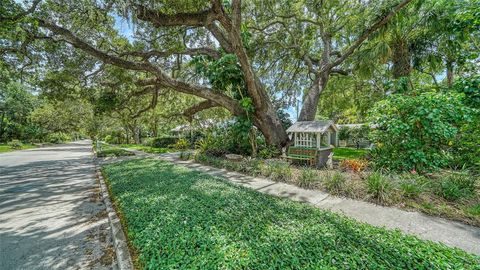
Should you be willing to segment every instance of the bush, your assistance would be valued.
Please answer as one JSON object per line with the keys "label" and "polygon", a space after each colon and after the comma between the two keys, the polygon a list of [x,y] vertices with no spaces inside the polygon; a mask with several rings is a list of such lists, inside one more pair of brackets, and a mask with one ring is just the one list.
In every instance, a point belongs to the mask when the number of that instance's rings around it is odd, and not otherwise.
{"label": "bush", "polygon": [[156,148],[166,148],[171,146],[172,145],[176,144],[176,143],[178,139],[177,137],[155,137],[157,138],[153,138],[149,143],[151,144],[149,146]]}
{"label": "bush", "polygon": [[275,181],[287,181],[291,179],[293,174],[292,170],[289,163],[282,161],[272,161],[274,162],[270,162],[266,165],[269,167],[270,173],[270,178]]}
{"label": "bush", "polygon": [[465,173],[450,173],[444,177],[440,180],[437,193],[442,197],[450,201],[455,201],[459,200],[463,198],[468,198],[475,194],[476,186],[475,188],[476,178]]}
{"label": "bush", "polygon": [[348,140],[350,137],[350,128],[347,126],[340,128],[339,132],[338,133],[338,139],[341,140]]}
{"label": "bush", "polygon": [[228,153],[225,149],[217,148],[209,148],[211,149],[207,149],[205,152],[206,155],[214,157],[222,157]]}
{"label": "bush", "polygon": [[193,155],[192,152],[187,152],[183,151],[181,152],[180,153],[179,158],[182,160],[188,160],[192,159]]}
{"label": "bush", "polygon": [[450,158],[448,152],[458,132],[458,127],[471,119],[472,110],[462,103],[461,95],[454,93],[445,93],[426,92],[410,96],[397,94],[389,96],[386,100],[378,102],[370,113],[369,117],[372,123],[376,125],[376,129],[371,132],[371,136],[377,146],[371,152],[377,168],[386,168],[397,171],[410,171],[414,169],[420,172],[428,171],[448,165]]}
{"label": "bush", "polygon": [[335,172],[333,175],[329,174],[328,174],[324,177],[323,182],[324,185],[327,190],[328,191],[334,194],[338,194],[344,191],[345,189],[346,183],[346,179],[345,175],[339,172]]}
{"label": "bush", "polygon": [[424,190],[428,180],[421,176],[407,175],[403,175],[400,184],[400,188],[402,192],[405,197],[413,199],[418,197]]}
{"label": "bush", "polygon": [[269,159],[277,157],[281,155],[281,153],[279,149],[273,146],[267,146],[259,151],[258,156],[259,157],[265,159]]}
{"label": "bush", "polygon": [[13,140],[9,142],[8,145],[11,149],[21,149],[23,147],[23,143],[21,141],[17,140]]}
{"label": "bush", "polygon": [[347,170],[351,170],[355,172],[359,172],[363,170],[367,167],[368,163],[366,160],[356,159],[344,159],[339,163],[340,168]]}
{"label": "bush", "polygon": [[64,143],[70,140],[71,140],[70,136],[62,132],[58,132],[56,133],[52,133],[47,135],[47,141],[51,143],[57,144]]}
{"label": "bush", "polygon": [[368,194],[380,202],[388,202],[392,189],[393,188],[391,183],[389,179],[380,173],[378,172],[374,172],[367,177],[366,182],[367,190]]}
{"label": "bush", "polygon": [[303,168],[300,173],[298,180],[298,184],[300,187],[307,188],[312,188],[317,181],[318,179],[318,174],[316,170],[308,168]]}
{"label": "bush", "polygon": [[189,143],[186,139],[182,138],[178,140],[177,141],[174,146],[175,149],[180,150],[184,150],[188,148],[189,147]]}

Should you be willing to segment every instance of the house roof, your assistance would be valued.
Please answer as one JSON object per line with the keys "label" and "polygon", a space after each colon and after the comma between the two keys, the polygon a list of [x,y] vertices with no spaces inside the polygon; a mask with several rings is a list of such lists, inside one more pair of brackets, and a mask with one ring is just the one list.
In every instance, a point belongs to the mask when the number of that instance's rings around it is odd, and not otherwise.
{"label": "house roof", "polygon": [[300,121],[295,123],[290,127],[287,129],[287,133],[300,132],[324,133],[331,127],[336,131],[338,131],[338,129],[334,123],[330,120],[325,120],[327,121]]}

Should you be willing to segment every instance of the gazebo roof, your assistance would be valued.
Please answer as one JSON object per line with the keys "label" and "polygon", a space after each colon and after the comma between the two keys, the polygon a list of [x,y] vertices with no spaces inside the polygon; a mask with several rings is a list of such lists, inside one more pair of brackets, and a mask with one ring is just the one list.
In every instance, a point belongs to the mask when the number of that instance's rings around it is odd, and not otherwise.
{"label": "gazebo roof", "polygon": [[338,129],[334,123],[330,120],[325,120],[323,121],[300,121],[295,123],[290,127],[287,129],[287,133],[301,132],[314,133],[324,133],[331,127],[336,131],[338,131]]}

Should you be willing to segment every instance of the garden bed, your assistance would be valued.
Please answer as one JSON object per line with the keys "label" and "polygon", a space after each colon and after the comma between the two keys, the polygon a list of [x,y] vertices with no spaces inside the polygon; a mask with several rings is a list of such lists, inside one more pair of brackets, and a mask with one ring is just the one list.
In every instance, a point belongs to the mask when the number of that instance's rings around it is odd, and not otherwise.
{"label": "garden bed", "polygon": [[103,168],[114,203],[122,218],[131,247],[135,250],[137,268],[163,269],[311,269],[330,268],[375,269],[383,268],[394,269],[416,268],[431,269],[476,269],[480,262],[480,258],[457,249],[407,236],[397,231],[392,231],[367,225],[309,205],[267,195],[229,183],[223,180],[162,161],[153,159],[143,159],[110,164]]}
{"label": "garden bed", "polygon": [[260,176],[267,177],[275,181],[287,182],[305,188],[324,190],[332,194],[370,202],[381,205],[393,206],[409,210],[417,210],[430,215],[442,217],[480,227],[480,197],[477,186],[479,182],[475,176],[457,172],[444,172],[426,177],[411,173],[387,175],[368,171],[365,161],[345,159],[339,162],[339,166],[332,170],[316,170],[306,167],[294,166],[287,162],[280,160],[270,160],[248,159],[238,162],[233,162],[223,158],[208,156],[204,154],[198,154],[194,156],[196,161],[204,164],[239,172],[254,176]]}

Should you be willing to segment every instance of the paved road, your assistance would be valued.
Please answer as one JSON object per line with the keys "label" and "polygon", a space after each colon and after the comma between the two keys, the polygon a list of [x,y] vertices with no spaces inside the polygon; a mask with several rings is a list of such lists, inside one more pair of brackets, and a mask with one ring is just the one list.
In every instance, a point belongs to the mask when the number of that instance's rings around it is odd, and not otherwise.
{"label": "paved road", "polygon": [[114,265],[114,253],[104,205],[101,199],[95,174],[90,141],[80,141],[73,143],[56,146],[0,154],[0,269],[111,269]]}

